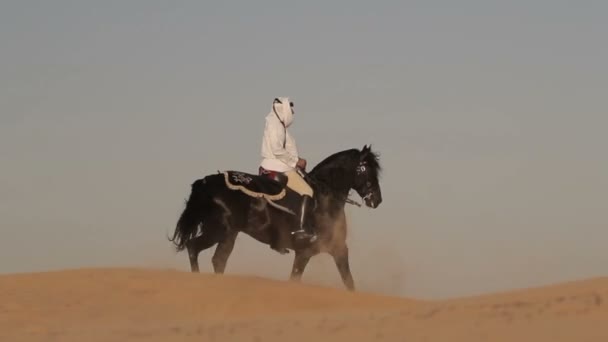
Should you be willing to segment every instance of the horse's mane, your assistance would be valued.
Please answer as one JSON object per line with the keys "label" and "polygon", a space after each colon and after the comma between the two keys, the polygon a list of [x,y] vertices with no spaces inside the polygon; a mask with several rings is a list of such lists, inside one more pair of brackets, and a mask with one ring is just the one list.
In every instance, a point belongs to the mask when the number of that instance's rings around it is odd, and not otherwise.
{"label": "horse's mane", "polygon": [[309,173],[313,174],[331,165],[338,164],[342,161],[348,158],[344,157],[350,157],[347,159],[353,159],[361,152],[357,149],[352,148],[354,149],[350,149],[334,153],[324,159],[316,165]]}
{"label": "horse's mane", "polygon": [[[360,154],[364,151],[354,148],[338,152],[337,152],[327,157],[317,164],[310,172],[312,174],[333,164],[339,164],[340,161],[348,159],[349,160],[358,160]],[[373,152],[370,146],[365,159],[365,161],[369,167],[373,169],[378,175],[382,172],[382,168],[379,161],[379,155],[377,152]]]}

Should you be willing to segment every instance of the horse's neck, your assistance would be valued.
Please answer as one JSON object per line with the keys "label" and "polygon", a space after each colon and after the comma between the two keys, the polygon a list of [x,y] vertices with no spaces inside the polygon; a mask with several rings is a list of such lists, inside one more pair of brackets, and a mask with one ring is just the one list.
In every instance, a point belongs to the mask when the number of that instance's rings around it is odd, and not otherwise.
{"label": "horse's neck", "polygon": [[342,172],[332,172],[333,169],[327,168],[325,169],[313,170],[309,176],[316,181],[315,188],[315,192],[322,194],[322,196],[341,198],[347,196],[350,190],[351,186],[348,181],[349,177],[345,176],[347,172],[345,168],[340,168]]}

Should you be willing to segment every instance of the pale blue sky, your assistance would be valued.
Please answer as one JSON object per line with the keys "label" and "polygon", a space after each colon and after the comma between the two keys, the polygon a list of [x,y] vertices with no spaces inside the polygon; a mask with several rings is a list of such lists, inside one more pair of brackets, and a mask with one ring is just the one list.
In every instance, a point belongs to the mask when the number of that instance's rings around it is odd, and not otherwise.
{"label": "pale blue sky", "polygon": [[[193,179],[227,168],[256,172],[264,119],[275,96],[291,96],[297,106],[293,131],[302,154],[312,165],[333,152],[370,143],[382,154],[384,203],[377,210],[350,208],[352,269],[360,289],[416,297],[458,296],[608,274],[608,133],[608,43],[608,3],[600,1],[377,1],[314,1],[288,3],[267,1],[213,4],[191,1],[3,1],[0,5],[0,224],[0,272],[22,272],[72,267],[137,265],[188,269],[186,255],[175,255],[165,236],[171,232]],[[240,236],[227,272],[287,278],[292,256],[281,256],[244,235]],[[309,281],[336,284],[339,277],[329,257],[317,257],[307,271]],[[205,271],[211,271],[208,251],[200,259]]]}

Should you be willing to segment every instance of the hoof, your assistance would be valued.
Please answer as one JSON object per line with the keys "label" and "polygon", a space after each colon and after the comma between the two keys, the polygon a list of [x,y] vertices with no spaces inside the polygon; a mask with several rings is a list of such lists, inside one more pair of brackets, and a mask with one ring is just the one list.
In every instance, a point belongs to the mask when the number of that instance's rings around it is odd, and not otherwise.
{"label": "hoof", "polygon": [[272,249],[279,253],[279,254],[283,255],[288,254],[290,253],[288,249],[286,248],[270,248]]}

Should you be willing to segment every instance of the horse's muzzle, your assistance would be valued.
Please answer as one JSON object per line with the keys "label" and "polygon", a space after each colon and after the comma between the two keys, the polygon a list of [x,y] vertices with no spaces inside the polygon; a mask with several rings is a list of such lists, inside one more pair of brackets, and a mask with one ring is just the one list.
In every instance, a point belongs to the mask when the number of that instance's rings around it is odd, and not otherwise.
{"label": "horse's muzzle", "polygon": [[382,201],[382,197],[379,193],[375,192],[373,192],[366,196],[365,195],[364,201],[367,207],[374,208],[374,209],[378,207]]}

